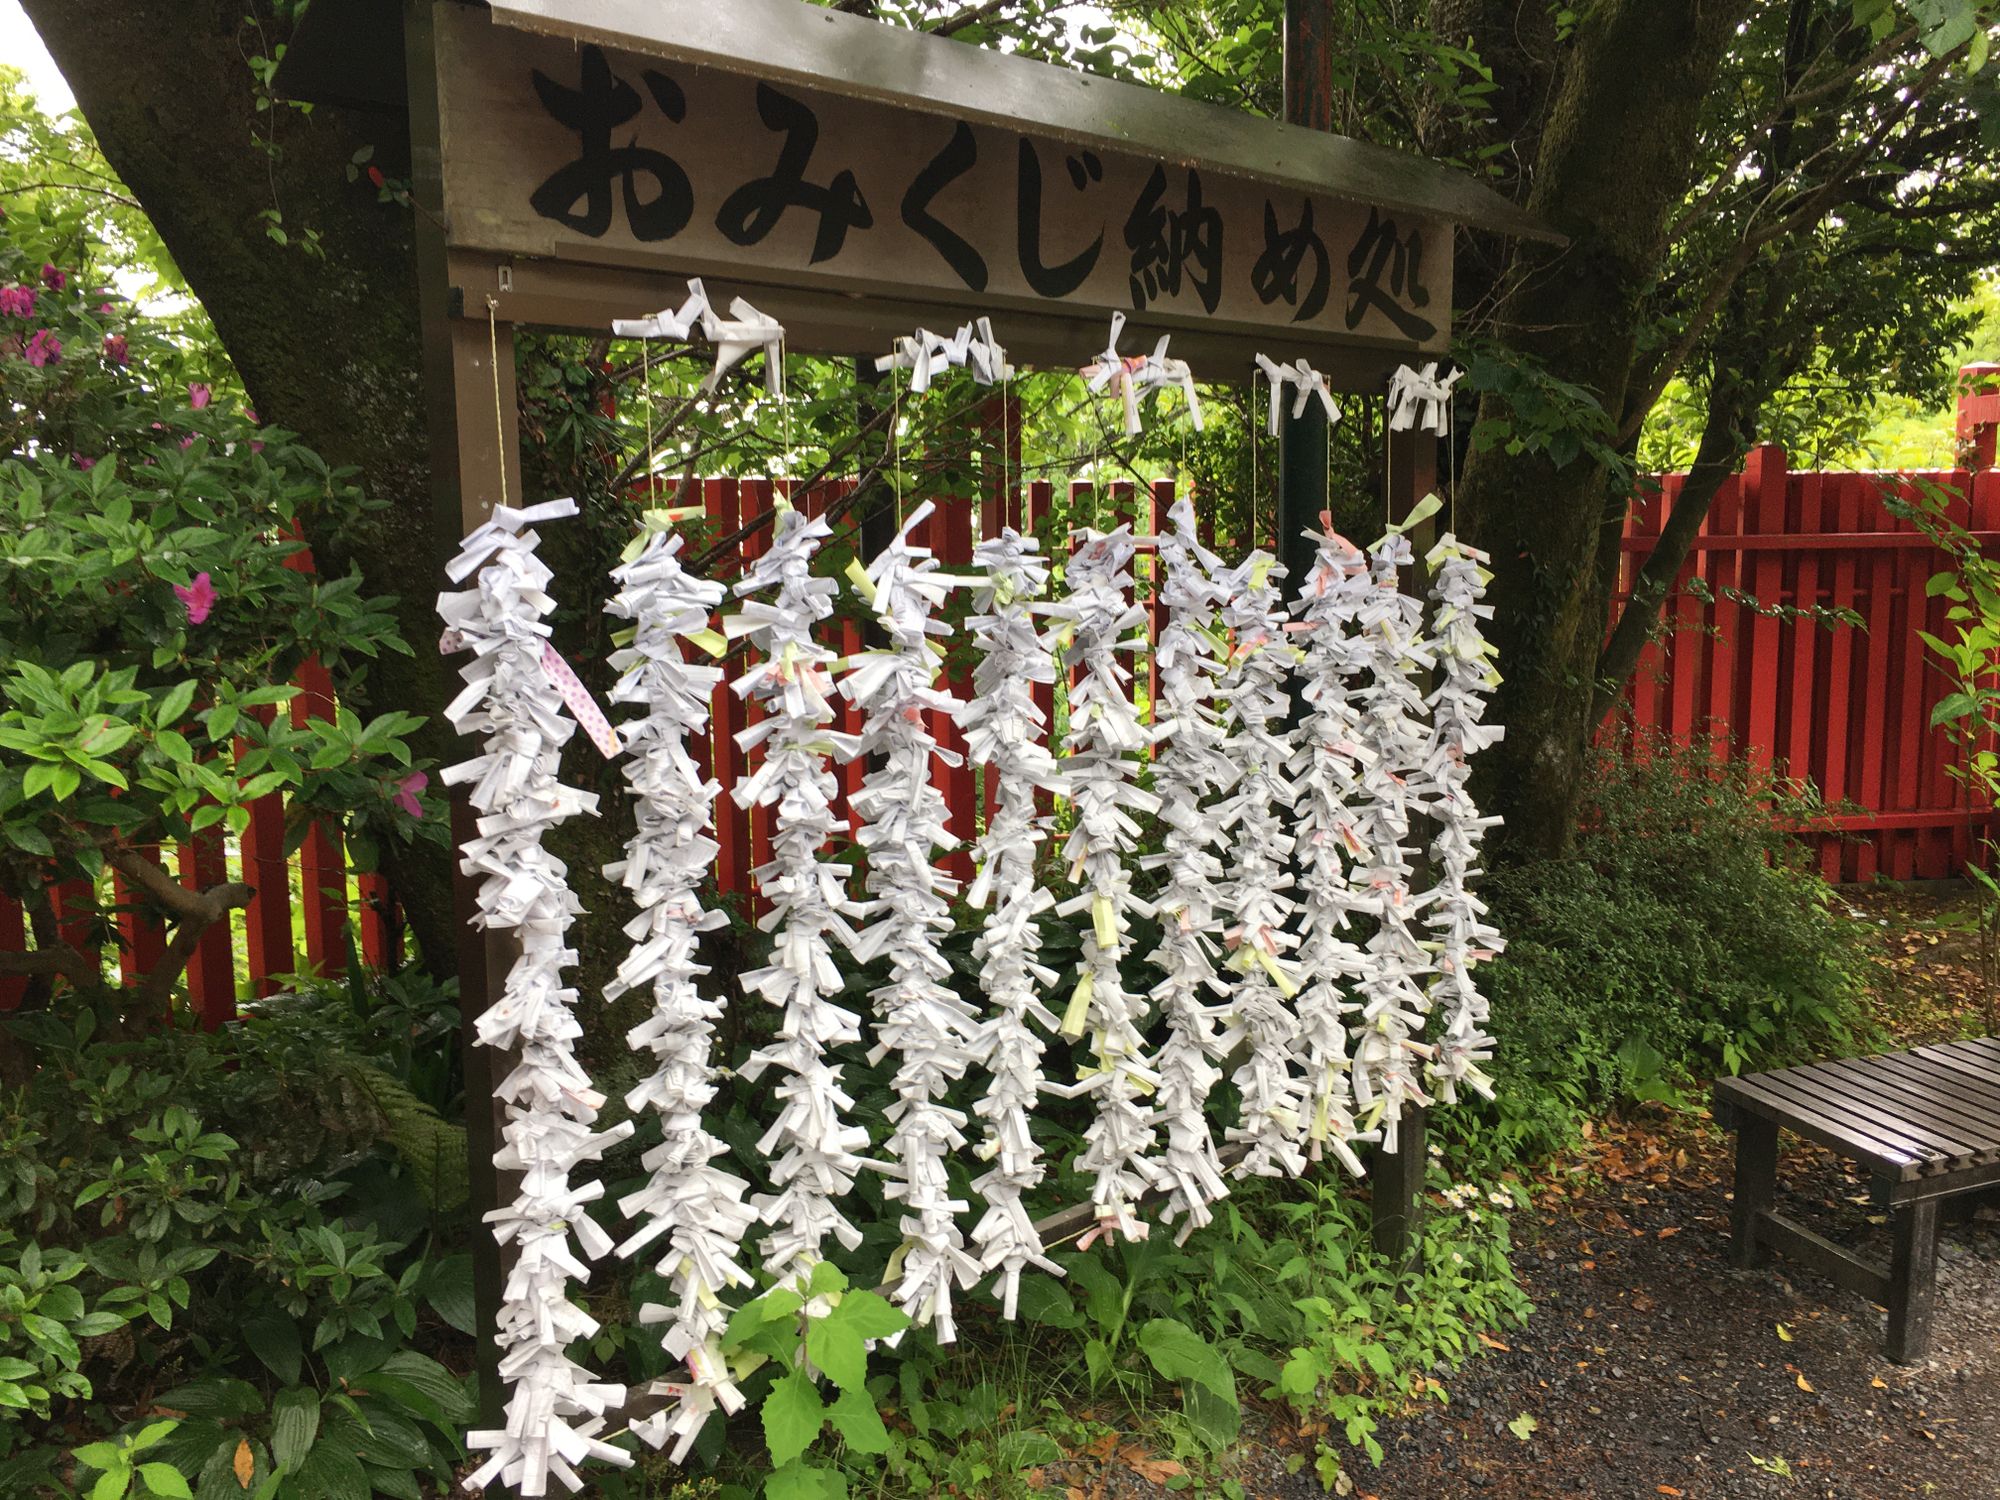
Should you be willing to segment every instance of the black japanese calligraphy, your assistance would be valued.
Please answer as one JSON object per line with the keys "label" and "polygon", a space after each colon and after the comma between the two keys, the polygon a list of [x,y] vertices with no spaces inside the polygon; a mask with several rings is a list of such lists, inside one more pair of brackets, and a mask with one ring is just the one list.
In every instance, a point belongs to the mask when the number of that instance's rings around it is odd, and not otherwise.
{"label": "black japanese calligraphy", "polygon": [[1216,310],[1222,293],[1223,221],[1220,211],[1204,204],[1199,170],[1187,170],[1184,207],[1177,210],[1167,207],[1168,180],[1165,166],[1156,166],[1126,222],[1124,236],[1130,253],[1131,293],[1134,310],[1142,311],[1160,297],[1178,298],[1185,280],[1210,314]]}
{"label": "black japanese calligraphy", "polygon": [[[1102,230],[1088,246],[1063,263],[1048,265],[1042,259],[1043,173],[1034,142],[1024,136],[1019,143],[1017,181],[1017,249],[1022,276],[1040,297],[1065,298],[1083,284],[1095,266],[1104,243]],[[1080,193],[1103,180],[1103,166],[1096,154],[1087,150],[1065,158],[1073,188]]]}
{"label": "black japanese calligraphy", "polygon": [[[1312,200],[1304,200],[1299,224],[1293,229],[1281,231],[1274,203],[1266,198],[1263,214],[1265,248],[1251,270],[1252,291],[1267,308],[1280,300],[1295,308],[1293,322],[1309,322],[1324,309],[1328,297],[1331,266],[1326,245],[1315,229]],[[1312,268],[1303,290],[1301,274],[1309,260]]]}
{"label": "black japanese calligraphy", "polygon": [[810,262],[815,265],[840,253],[850,228],[872,228],[874,220],[852,170],[841,169],[825,187],[806,182],[806,174],[819,137],[819,120],[811,108],[802,101],[761,82],[757,86],[757,109],[765,127],[786,137],[772,174],[746,182],[727,197],[716,217],[717,227],[730,241],[742,247],[757,244],[771,233],[788,209],[796,207],[819,216]]}
{"label": "black japanese calligraphy", "polygon": [[949,140],[913,180],[901,203],[901,221],[934,249],[969,290],[984,291],[988,283],[988,269],[984,259],[972,244],[929,212],[931,204],[946,187],[973,169],[977,160],[977,142],[968,123],[958,121]]}
{"label": "black japanese calligraphy", "polygon": [[[560,123],[578,132],[579,158],[551,174],[529,197],[534,212],[594,239],[606,235],[613,223],[613,186],[621,183],[626,214],[633,236],[642,241],[668,240],[685,228],[692,214],[693,192],[686,171],[668,154],[631,143],[614,148],[611,131],[637,117],[643,104],[636,88],[614,75],[601,49],[590,45],[582,50],[579,88],[570,89],[535,69],[531,79],[545,109]],[[685,97],[679,86],[664,74],[646,69],[641,75],[657,107],[676,124],[686,117]],[[640,180],[649,179],[653,192],[642,197]]]}
{"label": "black japanese calligraphy", "polygon": [[1348,330],[1357,328],[1371,309],[1382,312],[1406,338],[1420,342],[1430,340],[1437,332],[1435,324],[1402,306],[1405,299],[1415,308],[1428,307],[1431,293],[1420,283],[1423,249],[1422,226],[1411,229],[1407,236],[1400,235],[1395,220],[1382,218],[1379,209],[1371,209],[1368,222],[1347,258],[1349,281],[1345,320]]}

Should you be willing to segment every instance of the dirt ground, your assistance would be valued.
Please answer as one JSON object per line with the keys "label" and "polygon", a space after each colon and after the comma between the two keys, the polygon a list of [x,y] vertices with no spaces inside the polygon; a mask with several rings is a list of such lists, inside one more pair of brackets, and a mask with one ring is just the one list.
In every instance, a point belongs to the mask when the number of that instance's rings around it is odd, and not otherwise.
{"label": "dirt ground", "polygon": [[[1399,1500],[1465,1495],[1639,1497],[1835,1496],[1855,1500],[1911,1495],[2000,1498],[2000,1210],[1986,1205],[1943,1232],[1933,1353],[1922,1365],[1897,1367],[1881,1354],[1881,1310],[1782,1260],[1746,1273],[1728,1266],[1729,1143],[1704,1120],[1658,1113],[1600,1132],[1587,1151],[1558,1169],[1573,1185],[1548,1189],[1516,1222],[1517,1268],[1538,1309],[1528,1327],[1450,1382],[1451,1402],[1387,1430],[1381,1469],[1353,1468],[1357,1495]],[[1882,927],[1886,947],[1874,1003],[1892,1044],[1918,1044],[1984,1030],[1973,981],[1971,939],[1953,930],[1951,903],[1909,893],[1851,897],[1852,916]],[[1831,1238],[1887,1261],[1888,1231],[1859,1180],[1827,1153],[1785,1137],[1779,1205]],[[1536,1424],[1525,1440],[1508,1426],[1525,1412]]]}

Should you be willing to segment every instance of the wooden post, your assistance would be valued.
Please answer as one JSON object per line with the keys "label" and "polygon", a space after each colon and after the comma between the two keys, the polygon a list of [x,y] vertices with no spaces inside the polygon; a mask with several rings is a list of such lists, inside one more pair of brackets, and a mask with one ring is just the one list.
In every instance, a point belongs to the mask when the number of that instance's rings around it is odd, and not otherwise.
{"label": "wooden post", "polygon": [[1766,1252],[1758,1237],[1759,1214],[1771,1208],[1775,1200],[1775,1180],[1778,1146],[1778,1128],[1774,1120],[1742,1110],[1736,1110],[1734,1121],[1737,1137],[1734,1190],[1733,1194],[1731,1263],[1746,1270],[1761,1263]]}
{"label": "wooden post", "polygon": [[[1280,469],[1275,511],[1276,552],[1294,591],[1311,567],[1312,551],[1304,533],[1325,506],[1328,482],[1328,426],[1323,408],[1315,400],[1296,418],[1287,413],[1280,431]],[[1319,131],[1332,130],[1332,51],[1335,28],[1331,0],[1285,0],[1283,107],[1285,122]],[[1250,421],[1260,420],[1253,400]],[[1247,547],[1257,546],[1259,538],[1251,537]]]}
{"label": "wooden post", "polygon": [[[482,297],[489,288],[453,288],[445,237],[433,7],[419,2],[405,9],[405,41],[410,102],[416,238],[430,462],[440,563],[454,555],[461,537],[488,518],[503,492],[518,503],[521,498],[514,331],[510,323],[489,323],[466,299]],[[455,866],[453,877],[459,936],[457,954],[469,1156],[470,1206],[475,1222],[513,1196],[515,1184],[492,1161],[504,1120],[493,1086],[510,1065],[476,1042],[472,1024],[495,1000],[519,949],[511,934],[486,932],[471,925],[478,885]],[[495,1333],[506,1268],[499,1246],[481,1224],[473,1239],[480,1425],[499,1425],[503,1406]],[[451,796],[451,824],[455,848],[476,835],[475,815],[462,789]]]}
{"label": "wooden post", "polygon": [[1925,1198],[1896,1209],[1888,1297],[1887,1356],[1899,1365],[1921,1362],[1929,1352],[1935,1297],[1935,1275],[1939,1198]]}

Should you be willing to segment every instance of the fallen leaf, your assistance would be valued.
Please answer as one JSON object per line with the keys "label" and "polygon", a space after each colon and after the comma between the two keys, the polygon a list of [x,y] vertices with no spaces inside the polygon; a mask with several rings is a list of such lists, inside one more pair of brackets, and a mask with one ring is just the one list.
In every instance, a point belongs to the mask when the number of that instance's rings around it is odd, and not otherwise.
{"label": "fallen leaf", "polygon": [[1102,1460],[1107,1459],[1117,1450],[1119,1435],[1115,1430],[1107,1432],[1091,1444],[1086,1451],[1091,1457]]}
{"label": "fallen leaf", "polygon": [[233,1457],[232,1469],[240,1488],[248,1489],[254,1476],[255,1464],[254,1455],[247,1439],[241,1439]]}
{"label": "fallen leaf", "polygon": [[1184,1467],[1177,1461],[1150,1456],[1138,1446],[1130,1446],[1120,1451],[1120,1456],[1135,1474],[1157,1485],[1165,1485],[1168,1480],[1186,1473]]}
{"label": "fallen leaf", "polygon": [[1683,1496],[1683,1491],[1670,1485],[1661,1484],[1656,1487],[1656,1493],[1667,1496],[1678,1497]]}
{"label": "fallen leaf", "polygon": [[1878,1389],[1887,1389],[1887,1382],[1878,1377],[1875,1377],[1870,1380],[1871,1387]]}
{"label": "fallen leaf", "polygon": [[1071,1485],[1066,1487],[1065,1494],[1065,1500],[1086,1500],[1085,1491],[1079,1486]]}
{"label": "fallen leaf", "polygon": [[1775,1325],[1778,1338],[1785,1342],[1793,1342],[1793,1336],[1785,1324],[1781,1322]]}
{"label": "fallen leaf", "polygon": [[1527,1442],[1538,1429],[1539,1425],[1536,1419],[1530,1414],[1523,1412],[1507,1424],[1507,1430],[1523,1442]]}
{"label": "fallen leaf", "polygon": [[1477,1338],[1480,1344],[1486,1348],[1502,1352],[1512,1352],[1509,1345],[1482,1331],[1477,1333]]}
{"label": "fallen leaf", "polygon": [[1657,1304],[1654,1299],[1642,1292],[1633,1295],[1630,1300],[1630,1305],[1635,1312],[1646,1313],[1653,1311]]}
{"label": "fallen leaf", "polygon": [[1802,1373],[1796,1376],[1796,1383],[1799,1389],[1807,1393],[1814,1393],[1814,1388]]}
{"label": "fallen leaf", "polygon": [[1030,1490],[1039,1491],[1045,1487],[1046,1479],[1045,1472],[1042,1467],[1038,1466],[1028,1470],[1026,1477],[1027,1486]]}
{"label": "fallen leaf", "polygon": [[1663,1239],[1676,1235],[1681,1232],[1681,1226],[1669,1226],[1658,1230],[1656,1238]]}

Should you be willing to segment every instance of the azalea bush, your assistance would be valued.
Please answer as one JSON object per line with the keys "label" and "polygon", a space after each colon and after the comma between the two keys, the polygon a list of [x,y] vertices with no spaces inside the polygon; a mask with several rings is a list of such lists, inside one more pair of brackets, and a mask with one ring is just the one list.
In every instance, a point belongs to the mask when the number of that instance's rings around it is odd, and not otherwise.
{"label": "azalea bush", "polygon": [[[310,570],[298,535],[306,522],[335,528],[367,505],[353,484],[285,431],[265,426],[217,377],[189,379],[204,363],[171,319],[151,318],[107,285],[88,240],[61,218],[12,212],[0,221],[0,672],[0,890],[27,908],[34,951],[0,955],[0,974],[27,975],[31,1008],[68,986],[120,1021],[162,1014],[202,931],[250,900],[251,887],[232,881],[191,889],[161,849],[242,834],[256,799],[283,793],[294,844],[315,819],[346,826],[360,844],[443,834],[421,797],[427,779],[404,740],[419,718],[393,711],[363,723],[344,709],[325,719],[294,714],[295,674],[315,657],[340,681],[357,678],[382,651],[408,651],[393,628],[388,599],[368,594],[359,576],[327,577]],[[174,929],[161,963],[113,989],[98,954],[113,951],[120,906]],[[67,881],[59,917],[49,892]]]}

